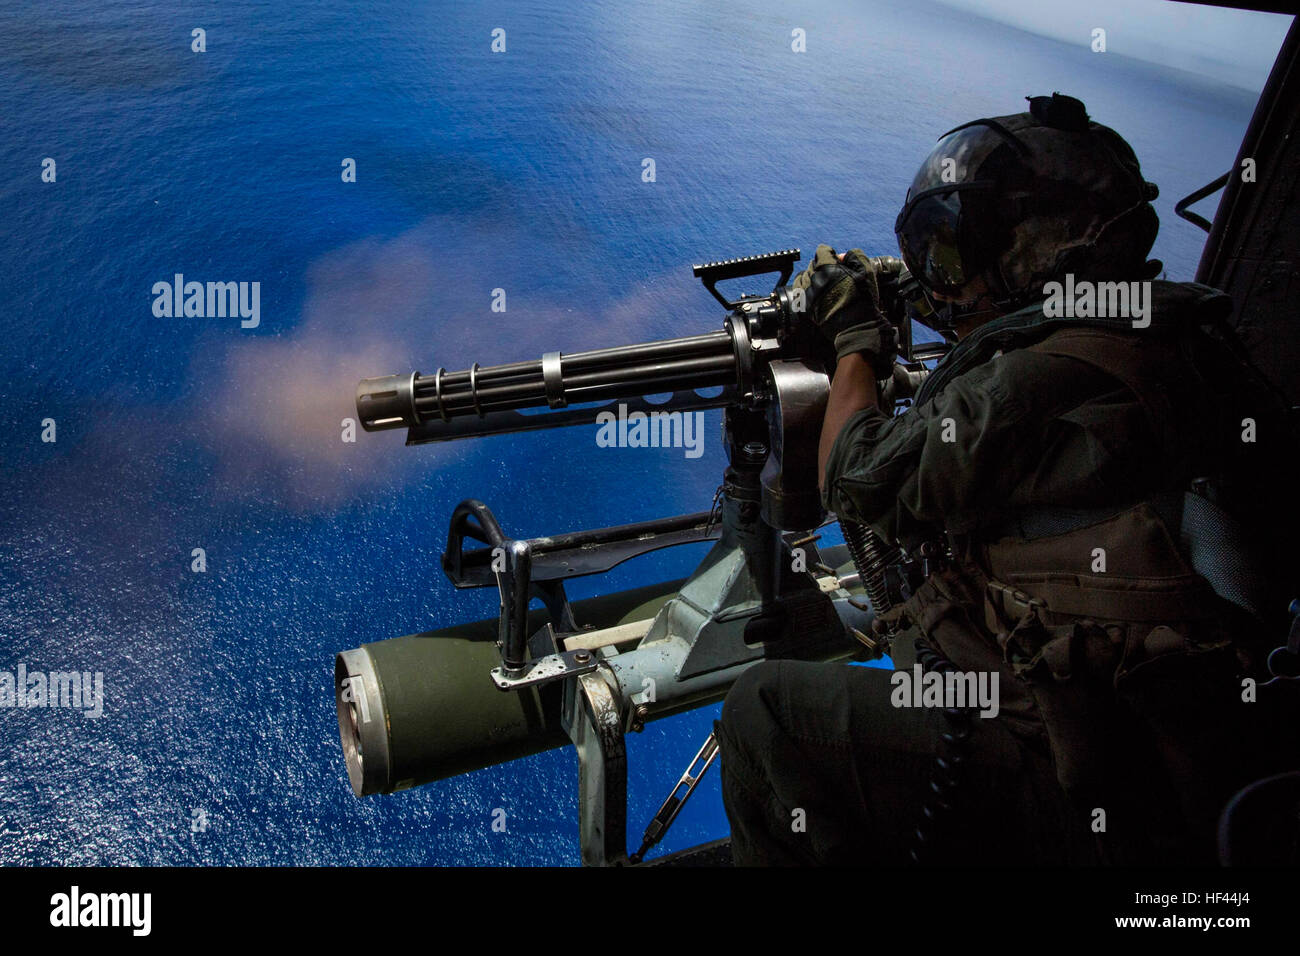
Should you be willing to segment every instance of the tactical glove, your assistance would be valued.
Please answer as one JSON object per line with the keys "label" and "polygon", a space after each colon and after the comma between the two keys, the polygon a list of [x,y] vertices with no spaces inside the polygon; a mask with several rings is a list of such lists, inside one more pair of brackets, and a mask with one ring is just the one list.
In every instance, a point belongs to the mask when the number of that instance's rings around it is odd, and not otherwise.
{"label": "tactical glove", "polygon": [[879,378],[889,378],[897,352],[897,332],[883,315],[876,268],[860,248],[849,251],[841,262],[832,246],[820,245],[809,268],[795,278],[794,287],[804,291],[804,314],[834,345],[837,360],[856,352],[863,353]]}

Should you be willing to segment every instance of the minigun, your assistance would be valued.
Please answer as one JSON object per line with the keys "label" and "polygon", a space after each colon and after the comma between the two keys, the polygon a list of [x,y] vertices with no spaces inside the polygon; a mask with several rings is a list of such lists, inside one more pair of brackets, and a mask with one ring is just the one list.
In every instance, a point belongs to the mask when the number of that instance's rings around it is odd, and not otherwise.
{"label": "minigun", "polygon": [[[573,742],[580,758],[579,833],[584,864],[627,864],[626,827],[626,733],[641,731],[646,722],[720,700],[744,669],[763,659],[831,660],[887,653],[888,630],[873,619],[891,602],[884,573],[897,557],[865,528],[842,521],[846,545],[818,550],[818,529],[828,522],[818,487],[817,450],[834,351],[802,316],[803,291],[787,285],[800,252],[785,251],[694,266],[694,273],[726,311],[722,330],[660,341],[574,353],[546,352],[539,360],[365,379],[356,388],[357,415],[365,431],[405,428],[407,445],[594,423],[614,400],[633,412],[668,416],[722,407],[728,464],[711,510],[634,524],[521,540],[509,537],[487,504],[469,498],[453,509],[441,566],[455,588],[498,588],[499,618],[368,644],[336,655],[335,696],[348,776],[356,796],[393,792]],[[570,603],[563,583],[661,548],[713,541],[701,564],[688,578]],[[879,258],[883,308],[900,330],[900,361],[881,394],[903,403],[947,346],[913,342],[908,311],[926,307],[919,287],[897,258]],[[728,300],[717,283],[779,273],[772,291]],[[685,799],[674,791],[651,827],[657,841]],[[681,785],[699,781],[689,767]]]}

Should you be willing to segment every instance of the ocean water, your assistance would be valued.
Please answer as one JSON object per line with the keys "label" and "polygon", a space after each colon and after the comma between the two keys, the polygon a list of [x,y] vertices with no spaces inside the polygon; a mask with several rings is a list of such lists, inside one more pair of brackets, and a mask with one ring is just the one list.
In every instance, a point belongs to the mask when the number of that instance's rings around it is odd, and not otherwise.
{"label": "ocean water", "polygon": [[[514,536],[533,536],[706,509],[725,465],[714,411],[703,455],[596,448],[593,430],[574,429],[407,450],[396,432],[339,440],[357,380],[375,374],[503,362],[719,328],[720,310],[689,275],[692,262],[824,242],[893,254],[892,223],[915,168],[939,133],[971,118],[1019,111],[1027,94],[1069,92],[1127,137],[1161,191],[1159,255],[1173,278],[1192,277],[1204,235],[1172,215],[1173,201],[1230,168],[1258,92],[1028,34],[932,3],[576,2],[443,4],[79,2],[0,6],[0,576],[0,669],[102,671],[106,704],[99,720],[68,710],[0,710],[0,862],[31,864],[557,864],[577,861],[576,760],[571,747],[394,796],[355,800],[345,780],[332,699],[333,653],[366,642],[493,615],[493,594],[456,594],[437,568],[448,512],[463,497],[486,500]],[[629,839],[634,841],[707,733],[715,707],[654,724],[631,741]],[[156,318],[151,287],[178,272],[193,280],[260,282],[260,325],[245,329],[237,318]],[[703,552],[693,547],[643,558],[570,588],[575,598],[686,574]],[[663,845],[668,851],[725,834],[717,773],[710,774]],[[792,28],[807,30],[807,53],[790,51]],[[356,160],[357,182],[340,181],[343,158]],[[506,53],[490,52],[495,27],[506,29]],[[192,29],[206,30],[206,53],[191,52]],[[493,809],[507,810],[507,832],[491,831]],[[495,288],[507,290],[507,312],[490,311]],[[56,182],[41,182],[43,158],[56,160]],[[205,550],[207,572],[191,572],[194,548]],[[644,158],[655,159],[656,182],[641,181]],[[41,441],[44,419],[54,419],[57,442]]]}

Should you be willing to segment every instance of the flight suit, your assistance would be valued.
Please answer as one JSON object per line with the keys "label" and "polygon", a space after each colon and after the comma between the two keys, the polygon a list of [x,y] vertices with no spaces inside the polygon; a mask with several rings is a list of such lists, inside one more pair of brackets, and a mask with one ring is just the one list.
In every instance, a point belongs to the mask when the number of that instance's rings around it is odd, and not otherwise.
{"label": "flight suit", "polygon": [[1251,471],[1242,445],[1215,344],[1202,332],[1231,309],[1226,295],[1192,283],[1152,282],[1151,327],[1137,330],[1125,319],[1049,319],[1038,304],[986,324],[962,341],[931,375],[912,408],[897,417],[871,407],[852,416],[836,439],[827,466],[826,507],[914,553],[926,543],[946,542],[945,556],[904,604],[908,629],[894,639],[894,665],[909,672],[916,654],[962,672],[997,672],[1001,706],[994,719],[891,705],[890,671],[833,664],[764,662],[746,671],[728,696],[719,725],[724,793],[737,863],[899,863],[915,857],[954,863],[1210,863],[1216,811],[1263,759],[1251,743],[1254,715],[1241,703],[1241,674],[1259,667],[1259,649],[1271,641],[1190,566],[1181,543],[1182,513],[1193,478],[1217,474],[1226,456]]}

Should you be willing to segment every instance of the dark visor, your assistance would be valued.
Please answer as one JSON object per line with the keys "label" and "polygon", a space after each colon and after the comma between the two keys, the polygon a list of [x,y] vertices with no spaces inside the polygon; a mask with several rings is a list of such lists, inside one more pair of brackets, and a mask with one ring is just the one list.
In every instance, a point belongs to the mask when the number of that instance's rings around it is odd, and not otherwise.
{"label": "dark visor", "polygon": [[969,183],[956,183],[937,186],[909,196],[896,221],[895,228],[902,257],[909,270],[931,291],[952,298],[959,297],[963,289],[981,270],[980,263],[968,261],[963,254],[960,241],[963,191],[992,189],[993,182],[978,181]]}

